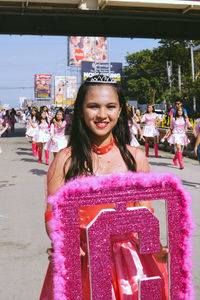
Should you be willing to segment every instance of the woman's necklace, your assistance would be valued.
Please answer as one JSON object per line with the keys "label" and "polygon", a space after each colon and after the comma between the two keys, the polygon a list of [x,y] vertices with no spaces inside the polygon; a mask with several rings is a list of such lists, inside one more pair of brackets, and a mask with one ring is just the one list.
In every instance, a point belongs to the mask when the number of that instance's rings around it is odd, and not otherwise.
{"label": "woman's necklace", "polygon": [[102,155],[107,153],[113,148],[115,141],[113,137],[112,138],[112,139],[110,143],[104,146],[100,147],[98,147],[95,143],[92,147],[92,151],[96,153],[98,155]]}

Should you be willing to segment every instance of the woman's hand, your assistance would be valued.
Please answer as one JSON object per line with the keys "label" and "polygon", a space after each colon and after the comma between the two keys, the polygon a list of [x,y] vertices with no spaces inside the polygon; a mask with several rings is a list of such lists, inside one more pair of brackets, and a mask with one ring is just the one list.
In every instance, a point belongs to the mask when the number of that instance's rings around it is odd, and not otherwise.
{"label": "woman's hand", "polygon": [[169,249],[166,247],[162,247],[161,245],[160,252],[158,253],[154,253],[153,255],[155,258],[157,262],[162,263],[166,263],[168,258]]}
{"label": "woman's hand", "polygon": [[[52,248],[48,248],[46,251],[46,252],[48,255],[48,259],[51,263],[52,261],[52,256],[54,252],[54,249]],[[85,256],[85,253],[81,247],[80,248],[80,256]]]}
{"label": "woman's hand", "polygon": [[197,146],[195,146],[194,149],[194,153],[197,157]]}
{"label": "woman's hand", "polygon": [[46,251],[46,252],[49,256],[48,255],[48,259],[51,263],[52,260],[52,257],[54,250],[53,248],[48,248]]}
{"label": "woman's hand", "polygon": [[140,136],[140,142],[141,140],[145,141],[145,139],[143,135]]}

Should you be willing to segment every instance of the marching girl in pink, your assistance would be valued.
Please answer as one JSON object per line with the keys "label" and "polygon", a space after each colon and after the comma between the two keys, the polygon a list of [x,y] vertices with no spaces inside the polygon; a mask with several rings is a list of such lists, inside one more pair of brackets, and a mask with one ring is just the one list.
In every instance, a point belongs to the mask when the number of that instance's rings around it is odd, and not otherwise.
{"label": "marching girl in pink", "polygon": [[36,134],[38,129],[38,124],[36,116],[37,114],[37,108],[35,107],[33,107],[31,111],[31,115],[28,119],[28,124],[26,134],[26,136],[30,137],[32,142],[32,146],[33,156],[36,156],[38,153],[38,146],[35,142],[33,138]]}
{"label": "marching girl in pink", "polygon": [[186,134],[186,127],[190,128],[193,130],[193,134],[195,134],[195,131],[192,126],[187,117],[186,119],[182,108],[178,108],[178,110],[176,112],[175,118],[172,119],[171,130],[172,134],[170,136],[167,140],[170,144],[174,144],[175,145],[177,150],[175,153],[175,155],[173,161],[175,166],[177,166],[177,157],[180,167],[180,169],[183,169],[182,152],[182,147],[188,145],[190,142]]}
{"label": "marching girl in pink", "polygon": [[[154,142],[155,157],[160,157],[158,154],[158,146],[157,137],[159,136],[159,132],[157,128],[157,126],[162,120],[159,115],[154,112],[154,106],[150,104],[147,107],[147,113],[144,114],[141,119],[141,123],[146,122],[146,123],[142,130],[142,133],[145,138],[145,150],[147,158],[149,155],[149,138],[153,138]],[[156,123],[157,120],[157,125]]]}
{"label": "marching girl in pink", "polygon": [[130,136],[131,140],[130,141],[130,145],[135,147],[139,147],[140,145],[135,136],[135,133],[136,135],[138,131],[140,135],[140,140],[145,140],[143,136],[142,131],[139,124],[138,125],[134,119],[133,112],[129,110],[128,111],[128,124],[130,132]]}
{"label": "marching girl in pink", "polygon": [[58,151],[67,147],[67,140],[65,136],[66,121],[64,119],[64,113],[62,110],[58,110],[55,116],[56,117],[52,119],[51,129],[50,130],[50,134],[51,138],[50,139],[45,146],[44,149],[49,151],[53,152],[54,158]]}
{"label": "marching girl in pink", "polygon": [[[45,145],[49,140],[50,138],[50,126],[48,122],[46,113],[45,111],[41,111],[38,118],[38,128],[36,133],[33,138],[36,143],[37,143],[38,147],[38,151],[39,163],[42,163],[42,152]],[[46,163],[48,166],[49,162],[49,151],[47,150],[45,150],[45,157]]]}

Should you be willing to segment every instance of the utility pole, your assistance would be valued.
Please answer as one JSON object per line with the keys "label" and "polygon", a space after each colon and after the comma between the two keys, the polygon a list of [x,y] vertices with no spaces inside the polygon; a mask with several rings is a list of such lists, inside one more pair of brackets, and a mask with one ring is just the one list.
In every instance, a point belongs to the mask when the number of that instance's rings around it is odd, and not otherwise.
{"label": "utility pole", "polygon": [[[192,79],[193,83],[195,79],[194,72],[194,62],[193,47],[193,43],[194,42],[190,41],[190,45],[191,59],[192,75]],[[193,111],[196,112],[196,98],[193,94]]]}
{"label": "utility pole", "polygon": [[181,94],[181,65],[178,65],[178,81],[179,91]]}
{"label": "utility pole", "polygon": [[172,61],[168,61],[166,62],[167,66],[167,69],[168,81],[170,89],[170,94],[171,96],[172,81]]}

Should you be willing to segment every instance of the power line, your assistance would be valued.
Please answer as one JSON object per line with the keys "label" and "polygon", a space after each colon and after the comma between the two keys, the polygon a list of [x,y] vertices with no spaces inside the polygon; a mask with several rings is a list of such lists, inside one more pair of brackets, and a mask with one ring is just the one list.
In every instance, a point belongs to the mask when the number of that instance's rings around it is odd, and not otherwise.
{"label": "power line", "polygon": [[0,90],[9,90],[22,89],[32,89],[35,87],[31,86],[33,87],[0,87]]}

